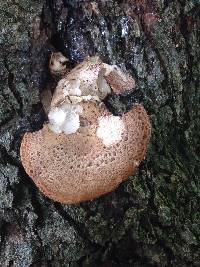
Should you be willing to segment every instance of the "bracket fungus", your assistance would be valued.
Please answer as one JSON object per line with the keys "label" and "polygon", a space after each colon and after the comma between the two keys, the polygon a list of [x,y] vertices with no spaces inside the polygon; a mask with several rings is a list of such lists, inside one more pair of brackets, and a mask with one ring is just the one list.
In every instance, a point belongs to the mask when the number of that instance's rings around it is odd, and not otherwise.
{"label": "bracket fungus", "polygon": [[77,203],[83,201],[92,199],[111,191],[117,187],[122,181],[126,179],[135,172],[140,162],[144,159],[146,152],[150,136],[150,124],[148,116],[143,106],[139,104],[135,105],[132,109],[121,117],[112,115],[106,108],[102,101],[111,91],[119,93],[126,89],[132,89],[135,85],[134,79],[128,74],[123,73],[118,67],[105,64],[97,57],[89,57],[69,72],[64,75],[58,83],[53,96],[48,116],[49,122],[44,124],[43,128],[36,132],[25,134],[22,141],[20,151],[22,163],[28,175],[32,178],[34,182],[45,195],[56,201],[63,203]]}

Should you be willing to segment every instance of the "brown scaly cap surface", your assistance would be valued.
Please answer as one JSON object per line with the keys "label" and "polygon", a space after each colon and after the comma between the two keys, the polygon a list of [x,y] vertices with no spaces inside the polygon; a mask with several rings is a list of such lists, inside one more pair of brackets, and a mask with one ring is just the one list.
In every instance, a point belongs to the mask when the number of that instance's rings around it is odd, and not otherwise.
{"label": "brown scaly cap surface", "polygon": [[30,133],[26,133],[23,138],[20,150],[21,158],[24,167],[28,175],[32,178],[34,182],[45,195],[56,201],[64,203],[77,203],[83,201],[92,199],[111,191],[119,185],[124,180],[134,173],[141,160],[145,157],[147,147],[150,136],[150,125],[148,117],[144,108],[140,105],[136,105],[132,110],[125,114],[122,118],[125,128],[122,136],[122,140],[116,144],[108,147],[105,147],[100,139],[96,136],[97,123],[84,128],[84,132],[80,131],[70,135],[60,134],[56,134],[50,131],[46,124],[41,131]]}
{"label": "brown scaly cap surface", "polygon": [[[112,89],[114,93],[122,93],[127,90],[131,90],[135,88],[135,81],[131,75],[127,73],[122,72],[122,70],[116,66],[113,69],[109,74],[104,76],[107,82],[110,86]],[[104,64],[105,66],[108,64]]]}
{"label": "brown scaly cap surface", "polygon": [[98,122],[98,117],[102,116],[111,115],[111,114],[106,108],[103,102],[99,103],[96,101],[83,101],[81,105],[83,109],[83,111],[81,115],[80,116],[82,126],[86,126],[94,124]]}

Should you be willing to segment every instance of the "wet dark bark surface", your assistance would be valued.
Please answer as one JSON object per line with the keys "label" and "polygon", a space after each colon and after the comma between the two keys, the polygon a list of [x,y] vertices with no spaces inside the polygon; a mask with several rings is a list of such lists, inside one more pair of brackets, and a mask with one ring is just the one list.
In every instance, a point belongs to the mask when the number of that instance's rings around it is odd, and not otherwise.
{"label": "wet dark bark surface", "polygon": [[[51,1],[7,0],[0,3],[0,22],[1,26],[0,45],[1,54],[0,63],[0,241],[0,266],[16,266],[20,267],[37,266],[181,266],[200,266],[200,127],[200,91],[198,78],[200,66],[199,43],[200,29],[199,0],[151,1],[145,0],[107,1],[101,0],[95,1],[61,0]],[[146,160],[141,164],[136,175],[120,185],[118,189],[98,199],[76,205],[62,205],[45,198],[38,190],[24,171],[20,162],[19,151],[20,142],[24,132],[40,129],[46,118],[40,100],[40,93],[52,82],[47,66],[49,56],[52,51],[62,51],[75,64],[89,55],[99,54],[104,61],[118,65],[130,71],[136,80],[138,90],[143,96],[143,102],[150,116],[152,127],[152,136]],[[117,112],[131,105],[135,101],[134,94],[122,101],[111,99],[112,108]]]}

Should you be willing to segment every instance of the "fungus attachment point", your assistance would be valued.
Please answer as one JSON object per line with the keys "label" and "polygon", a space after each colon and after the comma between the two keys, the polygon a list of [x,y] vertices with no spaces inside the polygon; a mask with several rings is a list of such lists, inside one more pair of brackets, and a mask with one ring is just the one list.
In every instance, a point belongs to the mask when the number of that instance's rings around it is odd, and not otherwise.
{"label": "fungus attachment point", "polygon": [[[146,152],[150,136],[150,123],[146,112],[143,106],[138,104],[133,107],[130,111],[121,117],[112,115],[101,101],[113,88],[117,89],[119,78],[121,74],[124,86],[127,80],[127,88],[131,87],[129,78],[117,68],[117,75],[115,72],[116,67],[111,66],[109,71],[105,72],[105,64],[101,62],[98,57],[92,57],[87,59],[69,72],[58,84],[51,102],[50,110],[48,115],[49,123],[44,125],[42,129],[33,133],[26,133],[23,138],[20,149],[20,153],[23,166],[34,182],[45,195],[56,201],[63,203],[77,203],[83,201],[92,199],[111,191],[117,187],[122,181],[126,179],[135,172],[140,162],[144,159]],[[114,81],[112,77],[112,72],[115,77],[119,77]]]}

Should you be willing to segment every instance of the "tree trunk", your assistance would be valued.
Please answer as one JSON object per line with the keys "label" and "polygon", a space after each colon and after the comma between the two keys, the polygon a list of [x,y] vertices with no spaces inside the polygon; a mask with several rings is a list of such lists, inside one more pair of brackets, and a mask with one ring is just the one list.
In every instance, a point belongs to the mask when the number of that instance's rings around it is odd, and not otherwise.
{"label": "tree trunk", "polygon": [[[94,1],[74,0],[37,1],[25,0],[2,0],[0,4],[0,22],[1,26],[0,45],[1,54],[0,63],[0,241],[0,266],[28,267],[87,266],[200,266],[200,141],[200,90],[199,86],[200,52],[200,7],[198,0],[151,1],[147,0],[98,0]],[[19,155],[20,143],[24,132],[39,130],[46,119],[40,100],[40,93],[48,87],[55,85],[48,71],[48,60],[51,51],[60,51],[69,58],[72,64],[76,64],[89,55],[100,55],[105,62],[117,65],[131,72],[136,81],[138,91],[143,94],[143,103],[149,114],[152,126],[152,136],[146,159],[140,166],[136,175],[131,177],[113,192],[94,200],[75,205],[64,205],[52,201],[40,193],[23,169]],[[135,101],[131,94],[123,104],[129,106]],[[112,103],[116,111],[120,111],[122,102]]]}

